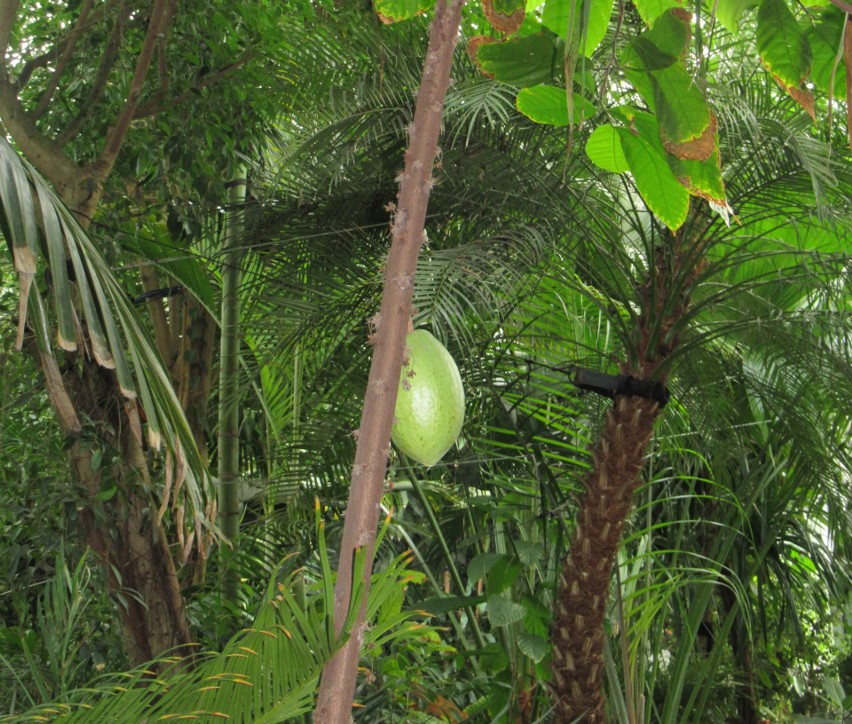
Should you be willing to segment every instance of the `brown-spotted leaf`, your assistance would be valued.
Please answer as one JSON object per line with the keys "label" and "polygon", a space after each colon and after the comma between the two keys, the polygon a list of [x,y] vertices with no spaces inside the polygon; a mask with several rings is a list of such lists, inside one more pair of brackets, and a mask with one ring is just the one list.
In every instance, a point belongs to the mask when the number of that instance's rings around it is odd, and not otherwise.
{"label": "brown-spotted leaf", "polygon": [[490,24],[497,30],[506,34],[513,34],[520,28],[525,16],[525,0],[482,0],[482,4],[485,15]]}
{"label": "brown-spotted leaf", "polygon": [[703,161],[709,159],[716,149],[717,145],[716,139],[717,121],[715,114],[711,112],[709,124],[700,135],[690,140],[678,143],[662,138],[663,144],[667,151],[682,160]]}
{"label": "brown-spotted leaf", "polygon": [[492,37],[480,35],[472,37],[466,44],[466,51],[471,60],[477,67],[480,72],[488,78],[493,79],[494,75],[484,70],[481,63],[478,58],[478,50],[483,45],[497,42],[497,39]]}

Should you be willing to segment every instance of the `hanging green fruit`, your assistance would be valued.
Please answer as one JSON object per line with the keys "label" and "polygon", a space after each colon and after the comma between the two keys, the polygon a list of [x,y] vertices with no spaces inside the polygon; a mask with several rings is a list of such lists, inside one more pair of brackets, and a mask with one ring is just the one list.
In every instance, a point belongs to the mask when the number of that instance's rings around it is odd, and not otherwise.
{"label": "hanging green fruit", "polygon": [[408,333],[406,340],[406,361],[402,369],[391,438],[396,447],[411,459],[428,466],[436,464],[455,442],[461,430],[464,416],[464,392],[459,371],[452,357],[443,345],[428,331],[421,329]]}

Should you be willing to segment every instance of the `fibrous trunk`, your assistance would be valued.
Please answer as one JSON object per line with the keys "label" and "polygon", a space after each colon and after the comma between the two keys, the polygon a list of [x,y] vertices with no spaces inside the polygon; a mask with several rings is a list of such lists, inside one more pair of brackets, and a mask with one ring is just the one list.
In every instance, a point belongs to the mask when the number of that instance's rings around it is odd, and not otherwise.
{"label": "fibrous trunk", "polygon": [[[606,721],[604,687],[604,623],[612,569],[641,477],[646,452],[660,408],[656,401],[636,396],[617,396],[593,453],[595,463],[587,478],[571,547],[563,565],[551,631],[553,683],[551,687],[558,721],[602,724]],[[694,205],[689,220],[679,231],[665,236],[664,243],[656,247],[646,283],[639,289],[642,311],[637,321],[635,344],[639,360],[638,370],[623,363],[622,372],[641,379],[665,380],[661,365],[677,348],[678,335],[673,333],[687,312],[689,290],[701,269],[701,256],[688,247],[687,229],[693,228],[698,214]]]}
{"label": "fibrous trunk", "polygon": [[569,556],[564,564],[552,630],[554,691],[559,692],[555,702],[558,722],[571,722],[582,716],[582,722],[605,723],[603,688],[603,627],[613,562],[619,547],[623,528],[633,505],[633,497],[639,482],[645,451],[650,440],[659,408],[656,402],[636,397],[619,397],[607,417],[606,424],[594,455],[594,468],[586,482],[586,489]]}
{"label": "fibrous trunk", "polygon": [[[96,553],[106,567],[110,593],[119,599],[117,610],[130,662],[136,666],[167,653],[182,656],[191,654],[191,640],[180,583],[166,534],[157,515],[157,503],[151,496],[152,485],[140,433],[141,427],[135,401],[123,400],[111,372],[98,367],[93,361],[86,361],[81,374],[70,368],[63,376],[64,388],[73,407],[101,432],[93,439],[72,430],[71,462],[88,505],[79,513],[84,540]],[[93,465],[92,445],[106,445],[117,453],[121,463],[103,467]],[[116,492],[106,501],[100,493],[116,486]],[[112,456],[104,453],[103,460]]]}

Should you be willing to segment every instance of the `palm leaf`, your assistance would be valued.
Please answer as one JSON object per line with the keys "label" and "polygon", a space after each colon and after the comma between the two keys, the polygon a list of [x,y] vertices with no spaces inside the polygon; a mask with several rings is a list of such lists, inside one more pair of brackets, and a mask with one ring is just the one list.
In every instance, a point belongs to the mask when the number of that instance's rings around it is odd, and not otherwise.
{"label": "palm leaf", "polygon": [[18,155],[5,140],[0,139],[0,161],[7,170],[2,187],[2,228],[13,251],[21,282],[21,308],[29,311],[36,343],[41,351],[53,359],[53,331],[40,294],[36,288],[35,304],[31,303],[30,281],[35,274],[39,256],[38,241],[43,242],[53,289],[52,317],[58,319],[60,348],[74,350],[80,340],[81,321],[85,323],[88,347],[99,364],[115,371],[120,390],[129,401],[140,396],[147,414],[149,443],[158,450],[163,439],[170,453],[188,462],[186,493],[196,515],[202,519],[206,487],[204,467],[167,372],[145,326],[109,266],[90,239],[34,168]]}

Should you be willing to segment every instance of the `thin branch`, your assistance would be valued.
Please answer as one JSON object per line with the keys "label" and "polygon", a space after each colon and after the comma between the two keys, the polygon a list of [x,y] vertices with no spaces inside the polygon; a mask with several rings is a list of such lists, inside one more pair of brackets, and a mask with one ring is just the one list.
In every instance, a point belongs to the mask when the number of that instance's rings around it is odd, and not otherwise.
{"label": "thin branch", "polygon": [[462,0],[441,0],[436,4],[420,88],[418,93],[398,199],[398,208],[392,226],[393,237],[388,259],[374,354],[371,364],[362,414],[340,549],[338,575],[334,595],[335,601],[334,622],[338,635],[350,606],[354,587],[352,564],[358,551],[364,550],[366,562],[363,581],[365,596],[349,639],[324,667],[314,719],[315,724],[348,724],[351,719],[357,671],[365,625],[366,595],[369,589],[378,518],[390,443],[390,434],[402,363],[404,344],[410,318],[414,276],[423,238],[425,218],[433,181],[432,174],[436,156],[444,103],[460,21]]}
{"label": "thin branch", "polygon": [[75,137],[92,116],[95,108],[105,88],[111,72],[116,62],[121,42],[126,28],[125,24],[131,9],[126,2],[121,1],[119,5],[111,35],[104,50],[94,81],[87,98],[76,117],[59,133],[56,140],[60,147],[64,147],[69,141]]}
{"label": "thin branch", "polygon": [[[57,41],[51,49],[40,55],[26,61],[14,82],[14,87],[19,91],[26,85],[36,69],[45,67],[63,54],[70,40],[70,34]],[[88,30],[103,19],[105,15],[106,5],[92,10],[86,23],[81,25],[82,32]],[[77,26],[76,22],[72,32]]]}
{"label": "thin branch", "polygon": [[37,120],[42,116],[49,106],[59,85],[60,79],[73,55],[78,41],[83,34],[94,0],[84,0],[80,13],[66,40],[62,53],[44,91],[38,101],[36,107],[32,112],[32,119]]}
{"label": "thin branch", "polygon": [[214,72],[210,73],[188,90],[170,99],[163,99],[164,92],[158,92],[157,96],[139,106],[134,118],[138,119],[151,116],[170,108],[173,108],[195,97],[201,89],[212,85],[232,72],[247,63],[254,55],[252,51],[246,50],[232,63],[225,66]]}
{"label": "thin branch", "polygon": [[148,27],[136,64],[125,104],[114,125],[108,132],[106,141],[97,159],[88,169],[97,186],[85,199],[78,199],[76,211],[85,217],[90,217],[99,200],[101,183],[111,172],[130,127],[138,106],[144,83],[148,73],[159,38],[166,30],[173,16],[176,0],[156,0],[152,9]]}

